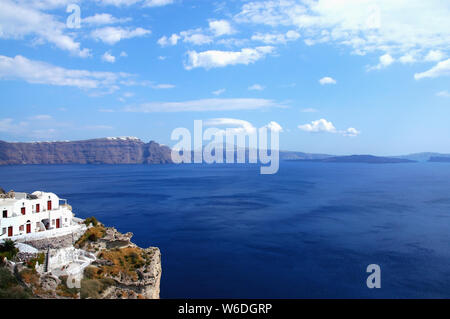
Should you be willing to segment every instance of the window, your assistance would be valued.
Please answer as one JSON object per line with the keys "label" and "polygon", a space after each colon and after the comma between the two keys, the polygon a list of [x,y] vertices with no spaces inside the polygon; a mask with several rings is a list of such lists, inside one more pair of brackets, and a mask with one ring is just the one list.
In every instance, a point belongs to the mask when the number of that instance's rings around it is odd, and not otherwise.
{"label": "window", "polygon": [[3,210],[3,216],[2,214],[3,218],[7,218],[8,217],[7,210]]}
{"label": "window", "polygon": [[26,214],[26,209],[27,208],[23,207],[21,209],[21,214],[24,215]]}
{"label": "window", "polygon": [[19,228],[19,231],[24,231],[24,227],[22,224]]}
{"label": "window", "polygon": [[52,223],[52,225],[55,225],[55,220],[53,218]]}
{"label": "window", "polygon": [[2,235],[6,234],[6,228],[2,228]]}
{"label": "window", "polygon": [[40,204],[36,204],[36,213],[39,213],[40,211]]}

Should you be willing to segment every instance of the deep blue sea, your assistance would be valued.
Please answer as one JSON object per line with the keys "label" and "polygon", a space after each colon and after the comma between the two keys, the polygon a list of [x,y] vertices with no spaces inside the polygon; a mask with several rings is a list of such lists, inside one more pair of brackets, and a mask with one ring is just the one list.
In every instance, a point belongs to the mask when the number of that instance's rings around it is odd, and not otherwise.
{"label": "deep blue sea", "polygon": [[[162,298],[382,298],[450,297],[450,163],[382,164],[351,164],[282,162],[277,175],[260,175],[257,165],[122,165],[0,166],[0,187],[29,192],[37,190],[52,191],[69,201],[77,217],[95,216],[108,226],[114,226],[121,231],[134,233],[133,241],[140,246],[159,246],[163,257]],[[381,289],[368,289],[366,285],[366,266],[377,263],[381,268]]]}

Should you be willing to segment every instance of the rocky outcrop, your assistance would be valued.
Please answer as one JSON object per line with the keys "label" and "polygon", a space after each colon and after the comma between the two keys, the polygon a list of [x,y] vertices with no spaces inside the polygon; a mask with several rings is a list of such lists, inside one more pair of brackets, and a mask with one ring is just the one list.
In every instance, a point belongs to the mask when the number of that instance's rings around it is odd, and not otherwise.
{"label": "rocky outcrop", "polygon": [[[135,299],[139,298],[148,299],[159,299],[160,294],[161,266],[161,257],[160,250],[155,247],[144,249],[142,249],[142,253],[147,256],[148,261],[149,262],[135,270],[138,279],[136,280],[122,273],[120,276],[113,276],[109,277],[116,282],[112,285],[102,293],[101,298],[104,299],[118,299],[116,298]],[[101,259],[95,262],[101,264]]]}
{"label": "rocky outcrop", "polygon": [[55,142],[15,143],[11,143],[0,141],[0,165],[25,164],[158,164],[171,163],[171,150],[167,147],[154,142],[145,143],[136,138],[127,137],[125,138],[106,138],[81,141]]}
{"label": "rocky outcrop", "polygon": [[[133,234],[129,232],[125,234],[120,233],[114,227],[105,227],[99,223],[98,225],[90,227],[86,233],[89,234],[103,234],[94,236],[88,235],[87,239],[81,238],[76,246],[96,255],[96,261],[85,270],[84,280],[81,283],[81,297],[90,298],[95,298],[90,287],[96,283],[105,284],[103,288],[98,291],[98,298],[105,299],[135,299],[139,298],[144,299],[159,299],[162,270],[161,263],[161,254],[159,248],[155,247],[151,247],[143,249],[134,244],[131,240]],[[83,292],[83,284],[85,288]]]}

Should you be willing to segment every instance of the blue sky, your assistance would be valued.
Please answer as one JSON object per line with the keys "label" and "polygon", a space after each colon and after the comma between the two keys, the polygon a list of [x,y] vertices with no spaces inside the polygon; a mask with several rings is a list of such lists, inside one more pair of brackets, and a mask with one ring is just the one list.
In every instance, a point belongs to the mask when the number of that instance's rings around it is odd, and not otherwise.
{"label": "blue sky", "polygon": [[[255,127],[261,127],[272,121],[281,125],[280,141],[281,149],[320,153],[393,155],[425,151],[450,152],[450,79],[450,5],[449,1],[389,0],[265,0],[261,1],[115,0],[80,1],[72,0],[0,0],[0,139],[8,141],[37,141],[74,140],[113,136],[133,136],[173,146],[177,142],[169,140],[172,130],[178,127],[192,128],[195,119],[234,119],[237,127],[245,120]],[[80,8],[81,21],[78,29],[66,21],[74,11],[66,12],[73,3]]]}

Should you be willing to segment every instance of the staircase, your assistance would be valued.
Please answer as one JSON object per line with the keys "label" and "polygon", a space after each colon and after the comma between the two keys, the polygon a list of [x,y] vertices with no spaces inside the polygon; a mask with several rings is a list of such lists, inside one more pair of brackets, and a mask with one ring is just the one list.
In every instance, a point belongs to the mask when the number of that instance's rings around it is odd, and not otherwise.
{"label": "staircase", "polygon": [[44,269],[44,273],[47,273],[48,271],[49,262],[50,256],[50,248],[48,248],[46,253],[45,254]]}

